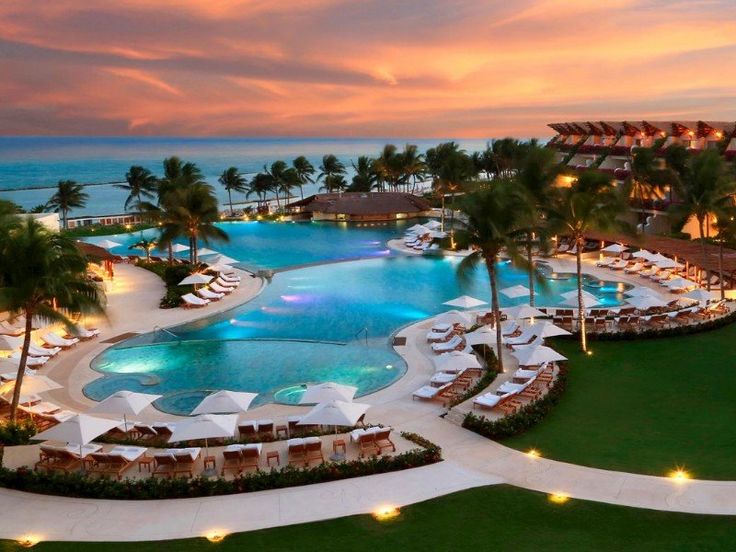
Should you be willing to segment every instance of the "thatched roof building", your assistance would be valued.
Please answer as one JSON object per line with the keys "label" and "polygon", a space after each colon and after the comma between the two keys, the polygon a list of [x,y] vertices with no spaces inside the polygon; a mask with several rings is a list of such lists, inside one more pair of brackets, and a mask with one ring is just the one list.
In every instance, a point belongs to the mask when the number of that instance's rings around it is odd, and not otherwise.
{"label": "thatched roof building", "polygon": [[333,193],[317,194],[289,204],[285,207],[293,216],[301,218],[310,218],[314,220],[350,221],[382,221],[403,219],[427,215],[431,208],[428,202],[422,198],[408,193],[392,192],[348,192],[344,193]]}

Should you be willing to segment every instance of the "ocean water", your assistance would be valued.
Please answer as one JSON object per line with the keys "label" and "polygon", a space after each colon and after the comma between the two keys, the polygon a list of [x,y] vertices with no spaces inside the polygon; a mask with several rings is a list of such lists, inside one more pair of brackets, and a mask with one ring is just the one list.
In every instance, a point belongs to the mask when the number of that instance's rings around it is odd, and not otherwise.
{"label": "ocean water", "polygon": [[[141,165],[161,176],[163,158],[176,155],[185,160],[195,162],[203,171],[208,181],[216,186],[221,201],[226,202],[226,194],[217,183],[217,178],[224,169],[234,165],[247,175],[251,176],[275,160],[282,159],[288,162],[300,155],[305,155],[317,169],[323,154],[336,154],[350,169],[351,161],[362,155],[376,156],[386,143],[394,143],[401,149],[405,143],[415,144],[423,151],[445,140],[381,139],[251,138],[178,138],[156,137],[0,137],[0,197],[11,200],[27,209],[45,203],[54,192],[49,188],[61,180],[69,179],[88,185],[89,200],[86,207],[72,212],[70,216],[122,213],[126,193],[109,183],[122,181],[130,165]],[[456,139],[467,152],[485,149],[486,140],[472,140]],[[304,194],[316,193],[319,185],[304,187]],[[233,194],[233,202],[246,201],[244,194]]]}

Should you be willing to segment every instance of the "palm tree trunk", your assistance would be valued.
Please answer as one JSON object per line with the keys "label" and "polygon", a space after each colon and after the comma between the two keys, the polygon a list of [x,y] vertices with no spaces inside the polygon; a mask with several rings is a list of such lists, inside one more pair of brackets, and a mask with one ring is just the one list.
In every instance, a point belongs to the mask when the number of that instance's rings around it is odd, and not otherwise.
{"label": "palm tree trunk", "polygon": [[531,234],[528,234],[526,242],[526,247],[527,259],[529,266],[528,268],[529,272],[529,279],[528,277],[530,294],[529,295],[529,302],[530,306],[534,307],[535,303],[534,294],[534,282],[535,276],[533,263],[532,246]]}
{"label": "palm tree trunk", "polygon": [[300,184],[299,186],[300,190],[301,201],[302,200],[304,199],[303,192],[303,185]]}
{"label": "palm tree trunk", "polygon": [[497,276],[495,262],[495,255],[484,255],[486,266],[489,276],[491,291],[491,303],[496,332],[496,346],[498,369],[499,373],[504,371],[502,354],[503,350],[502,339],[502,333],[497,285]]}
{"label": "palm tree trunk", "polygon": [[581,237],[577,237],[575,241],[576,245],[576,260],[577,280],[578,302],[578,323],[581,339],[581,349],[583,352],[587,352],[587,342],[585,318],[585,308],[583,299],[582,276],[582,264],[581,251],[582,241]]}
{"label": "palm tree trunk", "polygon": [[441,200],[441,231],[444,232],[445,216],[445,197],[444,193],[442,193]]}
{"label": "palm tree trunk", "polygon": [[278,188],[275,191],[277,203],[277,208],[280,212],[281,207],[280,204],[280,200]]}
{"label": "palm tree trunk", "polygon": [[719,242],[719,277],[720,297],[721,301],[725,299],[725,293],[723,271],[723,241],[722,238]]}
{"label": "palm tree trunk", "polygon": [[454,192],[451,196],[450,205],[451,212],[450,219],[450,228],[449,228],[451,239],[451,246],[454,250]]}
{"label": "palm tree trunk", "polygon": [[708,291],[712,290],[711,289],[711,275],[710,270],[706,268],[707,264],[707,255],[705,243],[704,221],[702,218],[698,218],[698,223],[700,238],[702,258],[703,260],[703,268],[706,272],[706,286]]}
{"label": "palm tree trunk", "polygon": [[68,228],[67,215],[67,211],[66,209],[62,209],[62,225],[64,230],[67,230]]}
{"label": "palm tree trunk", "polygon": [[233,205],[232,202],[231,191],[228,187],[228,195],[230,207],[230,216],[233,217],[234,215]]}
{"label": "palm tree trunk", "polygon": [[168,251],[168,260],[169,264],[173,264],[173,250],[172,245],[170,242],[167,247]]}
{"label": "palm tree trunk", "polygon": [[11,405],[11,414],[10,419],[11,423],[15,423],[17,414],[17,410],[21,393],[22,383],[25,372],[26,364],[29,353],[29,349],[31,341],[33,310],[25,308],[25,332],[19,365],[15,383]]}

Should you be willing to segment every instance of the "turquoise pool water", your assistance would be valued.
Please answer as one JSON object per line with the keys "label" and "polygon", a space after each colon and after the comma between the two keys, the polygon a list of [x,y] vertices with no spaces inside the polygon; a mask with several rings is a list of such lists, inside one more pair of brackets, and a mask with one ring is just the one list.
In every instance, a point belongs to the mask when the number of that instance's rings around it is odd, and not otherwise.
{"label": "turquoise pool water", "polygon": [[[338,260],[388,256],[392,253],[386,246],[386,241],[402,234],[406,227],[413,225],[416,220],[391,223],[374,223],[358,226],[345,223],[317,222],[224,222],[218,224],[231,237],[228,243],[218,242],[208,245],[208,247],[240,261],[240,265],[246,268],[263,268],[278,269],[291,266]],[[121,255],[141,254],[140,250],[130,250],[129,246],[142,239],[140,232],[85,238],[91,244],[106,239],[122,244],[110,250],[113,253]],[[141,233],[146,239],[154,239],[157,234],[157,229],[150,229]],[[154,251],[153,255],[165,255],[164,251]],[[187,253],[178,256],[186,257]]]}
{"label": "turquoise pool water", "polygon": [[[85,393],[98,401],[120,388],[164,394],[156,406],[165,411],[180,414],[188,413],[208,390],[225,389],[256,392],[260,394],[255,404],[274,401],[297,402],[302,384],[332,381],[358,386],[358,396],[373,392],[394,382],[405,372],[405,364],[390,346],[390,335],[401,327],[448,309],[442,303],[464,293],[487,300],[490,286],[485,269],[479,269],[465,288],[459,285],[456,275],[458,258],[392,256],[381,258],[315,266],[277,273],[262,294],[249,303],[208,319],[172,328],[176,338],[164,332],[137,337],[109,349],[94,360],[93,367],[104,376],[86,386]],[[538,304],[554,305],[562,301],[561,294],[576,288],[575,275],[558,275],[539,290]],[[623,304],[623,284],[586,278],[585,288],[598,297],[604,306]],[[499,268],[501,287],[527,283],[527,275],[503,262]],[[503,301],[506,306],[526,302],[521,299]]]}

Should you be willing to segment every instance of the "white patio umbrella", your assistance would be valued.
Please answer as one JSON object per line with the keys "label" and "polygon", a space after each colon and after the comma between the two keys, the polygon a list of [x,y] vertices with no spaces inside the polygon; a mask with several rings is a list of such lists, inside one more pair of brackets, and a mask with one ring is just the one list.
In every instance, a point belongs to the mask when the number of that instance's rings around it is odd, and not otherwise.
{"label": "white patio umbrella", "polygon": [[430,232],[430,229],[422,225],[416,224],[418,225],[413,226],[411,230],[411,231],[417,235],[424,235]]}
{"label": "white patio umbrella", "polygon": [[96,245],[105,249],[108,250],[122,245],[123,244],[107,239],[105,239],[95,243],[92,245]]}
{"label": "white patio umbrella", "polygon": [[208,265],[208,270],[218,273],[227,272],[233,271],[232,266],[224,264],[211,264],[213,265]]}
{"label": "white patio umbrella", "polygon": [[711,300],[716,299],[719,295],[719,293],[714,291],[709,291],[705,289],[701,288],[697,288],[688,292],[683,295],[684,298],[687,298],[704,303]]}
{"label": "white patio umbrella", "polygon": [[[500,293],[507,297],[511,298],[528,297],[530,296],[530,289],[522,285],[517,285],[500,289]],[[535,290],[535,296],[537,293]]]}
{"label": "white patio umbrella", "polygon": [[337,400],[318,404],[309,412],[301,418],[297,425],[313,425],[354,426],[370,407],[370,405],[361,403],[355,403]]}
{"label": "white patio umbrella", "polygon": [[205,247],[204,247],[197,250],[197,256],[199,257],[213,255],[218,254],[218,252]]}
{"label": "white patio umbrella", "polygon": [[542,317],[547,316],[545,313],[527,304],[524,304],[502,309],[509,319],[524,319]]}
{"label": "white patio umbrella", "polygon": [[637,297],[631,297],[627,299],[627,303],[641,311],[656,307],[663,307],[667,305],[667,302],[659,298],[652,296],[639,296]]}
{"label": "white patio umbrella", "polygon": [[681,268],[685,266],[677,262],[672,259],[665,257],[655,260],[654,263],[656,266],[663,269]]}
{"label": "white patio umbrella", "polygon": [[482,300],[471,297],[466,295],[462,295],[452,300],[444,302],[443,305],[453,306],[466,309],[476,307],[482,305],[487,304],[487,302]]}
{"label": "white patio umbrella", "polygon": [[455,324],[460,324],[466,327],[472,326],[473,322],[471,318],[466,314],[456,310],[450,310],[437,316],[435,319],[436,324],[442,323]]}
{"label": "white patio umbrella", "polygon": [[679,277],[666,281],[665,286],[672,290],[675,289],[679,290],[680,289],[684,289],[696,286],[695,282]]}
{"label": "white patio umbrella", "polygon": [[[48,391],[63,388],[63,386],[51,379],[42,375],[30,374],[24,375],[21,387],[21,398],[20,402],[26,402],[29,396]],[[0,394],[9,401],[8,397],[12,397],[16,386],[14,377],[13,381],[9,381],[0,385]]]}
{"label": "white patio umbrella", "polygon": [[493,334],[485,332],[474,332],[465,334],[466,343],[471,346],[484,344],[483,345],[495,346],[495,331]]}
{"label": "white patio umbrella", "polygon": [[[560,295],[566,299],[573,298],[577,299],[578,295],[578,290],[571,290]],[[599,299],[595,295],[583,289],[582,295],[585,300],[596,301]]]}
{"label": "white patio umbrella", "polygon": [[225,438],[234,436],[236,430],[238,414],[203,414],[177,423],[168,442],[173,442],[203,439],[205,440],[205,456],[208,456],[208,438]]}
{"label": "white patio umbrella", "polygon": [[533,334],[543,338],[567,335],[571,335],[570,332],[548,321],[541,321],[530,326],[530,331],[533,330]]}
{"label": "white patio umbrella", "polygon": [[330,401],[337,400],[351,403],[358,388],[354,386],[344,385],[333,382],[325,382],[320,384],[308,386],[300,399],[299,404],[311,404],[326,403]]}
{"label": "white patio umbrella", "polygon": [[519,366],[535,366],[540,365],[546,362],[554,362],[568,359],[553,349],[542,345],[537,346],[520,347],[511,353],[519,362]]}
{"label": "white patio umbrella", "polygon": [[171,249],[172,253],[179,253],[188,252],[191,248],[182,244],[172,244]]}
{"label": "white patio umbrella", "polygon": [[642,259],[649,260],[655,255],[653,253],[647,250],[640,250],[638,251],[633,253],[631,257],[636,258]]}
{"label": "white patio umbrella", "polygon": [[239,262],[238,260],[228,256],[222,254],[219,254],[205,262],[210,268],[214,265],[231,265]]}
{"label": "white patio umbrella", "polygon": [[220,390],[206,397],[192,410],[191,415],[208,414],[225,414],[243,412],[247,411],[252,401],[257,397],[258,393],[238,392],[226,390]]}
{"label": "white patio umbrella", "polygon": [[439,221],[435,220],[431,220],[427,222],[423,225],[423,226],[431,230],[435,230],[441,227],[441,223]]}
{"label": "white patio umbrella", "polygon": [[134,392],[126,390],[122,390],[114,393],[98,403],[86,412],[91,413],[122,414],[124,421],[124,428],[127,433],[127,416],[136,416],[145,408],[163,395],[147,394]]}
{"label": "white patio umbrella", "polygon": [[407,229],[405,233],[415,233],[420,230],[422,229],[426,229],[426,227],[420,224],[415,224]]}
{"label": "white patio umbrella", "polygon": [[[436,371],[459,371],[468,368],[481,368],[478,358],[473,354],[456,351],[455,352],[447,353],[434,357],[433,361]],[[487,336],[491,334],[483,334]]]}
{"label": "white patio umbrella", "polygon": [[188,276],[181,281],[180,281],[178,285],[191,285],[206,284],[210,282],[214,277],[210,275],[206,275],[201,273],[195,273]]}
{"label": "white patio umbrella", "polygon": [[657,291],[647,287],[642,286],[638,287],[635,287],[623,293],[630,297],[644,297],[648,296],[655,297],[662,297]]}
{"label": "white patio umbrella", "polygon": [[[597,298],[593,297],[592,299],[583,295],[583,307],[585,308],[594,307],[600,304]],[[566,298],[560,305],[566,306],[579,307],[577,295]]]}
{"label": "white patio umbrella", "polygon": [[42,440],[52,440],[65,442],[70,444],[79,445],[80,457],[82,456],[83,446],[87,444],[100,435],[119,425],[121,421],[117,420],[96,417],[85,414],[78,414],[61,423],[35,435],[33,439]]}
{"label": "white patio umbrella", "polygon": [[629,248],[623,245],[616,243],[615,243],[601,249],[602,252],[618,254],[622,253],[627,250],[629,249]]}

